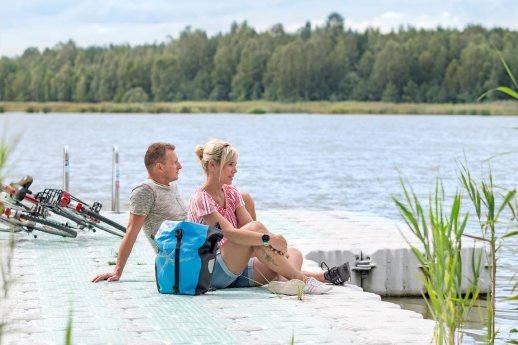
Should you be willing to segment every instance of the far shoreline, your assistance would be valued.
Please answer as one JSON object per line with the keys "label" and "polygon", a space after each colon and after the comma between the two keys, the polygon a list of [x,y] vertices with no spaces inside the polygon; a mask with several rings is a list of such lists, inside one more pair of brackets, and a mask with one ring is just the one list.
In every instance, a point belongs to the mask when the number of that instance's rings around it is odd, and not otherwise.
{"label": "far shoreline", "polygon": [[0,113],[11,112],[44,113],[138,113],[159,114],[163,113],[200,114],[234,113],[245,114],[377,114],[404,115],[472,115],[489,116],[493,115],[514,116],[518,115],[518,102],[510,101],[475,103],[448,104],[407,103],[365,102],[348,101],[336,102],[323,101],[315,102],[302,102],[290,103],[263,101],[231,102],[199,101],[181,101],[183,102],[155,103],[115,103],[111,102],[101,103],[38,102],[0,102]]}

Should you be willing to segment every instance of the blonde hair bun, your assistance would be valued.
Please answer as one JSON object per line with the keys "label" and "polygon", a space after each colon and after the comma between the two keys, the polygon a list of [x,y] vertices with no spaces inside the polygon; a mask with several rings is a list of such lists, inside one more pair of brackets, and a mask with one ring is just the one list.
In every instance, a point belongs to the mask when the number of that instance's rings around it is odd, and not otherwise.
{"label": "blonde hair bun", "polygon": [[233,159],[237,158],[237,150],[229,143],[220,139],[212,139],[203,146],[199,145],[196,146],[194,152],[198,158],[202,166],[203,170],[207,173],[207,169],[209,161],[212,160],[222,167],[229,161]]}
{"label": "blonde hair bun", "polygon": [[204,147],[200,145],[197,145],[195,148],[194,152],[200,161],[204,160],[203,159]]}

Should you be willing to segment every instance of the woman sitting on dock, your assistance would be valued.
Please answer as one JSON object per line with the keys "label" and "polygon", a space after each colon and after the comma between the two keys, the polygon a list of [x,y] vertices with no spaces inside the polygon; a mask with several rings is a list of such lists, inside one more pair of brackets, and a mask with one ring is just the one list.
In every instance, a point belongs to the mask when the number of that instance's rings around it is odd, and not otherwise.
{"label": "woman sitting on dock", "polygon": [[210,225],[219,223],[225,236],[220,242],[212,283],[213,288],[244,287],[268,284],[271,292],[295,295],[301,290],[309,294],[320,294],[329,292],[332,288],[322,282],[342,284],[349,278],[348,264],[332,268],[325,272],[313,273],[300,271],[303,259],[300,251],[294,248],[288,248],[285,238],[281,235],[273,234],[261,223],[253,220],[245,205],[242,196],[232,184],[233,178],[237,171],[237,150],[229,143],[215,139],[202,146],[197,146],[195,152],[206,175],[205,183],[196,190],[190,198],[188,216],[189,221]]}

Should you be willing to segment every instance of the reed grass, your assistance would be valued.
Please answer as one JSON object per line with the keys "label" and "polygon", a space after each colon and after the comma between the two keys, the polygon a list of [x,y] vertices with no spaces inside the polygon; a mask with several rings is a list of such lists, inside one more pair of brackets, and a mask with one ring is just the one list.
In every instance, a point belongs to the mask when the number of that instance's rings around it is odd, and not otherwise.
{"label": "reed grass", "polygon": [[9,317],[9,313],[10,309],[8,305],[8,300],[11,288],[14,283],[14,279],[12,269],[13,258],[15,245],[14,236],[11,232],[9,239],[7,248],[7,252],[5,254],[5,258],[1,253],[0,260],[0,269],[1,279],[0,283],[1,287],[0,306],[0,345],[2,344],[2,339],[4,334],[6,334],[7,328],[10,324]]}
{"label": "reed grass", "polygon": [[[489,252],[487,255],[489,259],[490,270],[489,285],[490,297],[487,301],[487,320],[486,325],[487,329],[486,340],[488,344],[494,344],[498,332],[495,321],[496,305],[496,285],[497,253],[501,243],[505,238],[518,235],[518,231],[512,231],[500,237],[498,235],[497,226],[508,226],[509,222],[501,223],[500,218],[503,211],[507,209],[511,211],[514,220],[516,220],[516,214],[513,205],[516,195],[516,190],[512,190],[497,194],[494,186],[491,170],[488,174],[488,178],[479,183],[473,178],[466,164],[459,164],[459,178],[470,199],[473,204],[481,230],[481,236],[467,235],[472,238],[485,242],[489,245]],[[514,296],[517,300],[518,296]]]}
{"label": "reed grass", "polygon": [[461,344],[463,336],[463,327],[469,312],[473,307],[479,295],[480,288],[478,284],[480,260],[474,260],[473,265],[474,277],[465,294],[461,290],[462,277],[462,260],[461,256],[462,244],[461,240],[465,230],[469,215],[461,213],[462,199],[460,192],[455,193],[450,211],[446,214],[446,208],[444,204],[444,190],[441,180],[437,179],[434,192],[429,195],[428,202],[428,211],[424,208],[420,200],[411,187],[407,187],[407,183],[401,178],[403,198],[392,197],[403,219],[421,244],[422,248],[415,247],[406,239],[422,268],[421,278],[425,288],[423,295],[427,307],[436,323],[434,331],[434,337],[436,344]]}
{"label": "reed grass", "polygon": [[[15,233],[11,232],[9,238],[6,252],[0,252],[0,273],[1,277],[0,284],[1,289],[0,302],[0,345],[2,344],[2,338],[5,333],[7,328],[9,325],[9,312],[8,299],[10,291],[15,280],[12,269],[13,265],[13,259],[15,247],[14,234]],[[5,141],[1,138],[0,143],[0,185],[3,180],[3,169],[7,160],[9,152],[9,147]],[[3,204],[0,203],[0,207],[3,208]]]}
{"label": "reed grass", "polygon": [[[495,290],[496,284],[497,251],[500,246],[496,244],[509,237],[518,236],[518,216],[517,212],[518,208],[518,201],[516,197],[516,190],[508,191],[500,195],[502,198],[502,203],[496,213],[495,194],[491,171],[489,171],[489,175],[488,182],[481,181],[480,187],[470,175],[467,164],[459,166],[461,182],[467,191],[476,210],[482,234],[483,237],[471,236],[490,244],[490,254],[492,266],[490,284],[491,297],[487,306],[487,328],[486,341],[491,344],[494,344],[498,332],[495,328],[496,296]],[[504,86],[500,86],[487,91],[479,97],[479,101],[494,92],[500,92],[518,100],[518,84],[514,76],[500,51],[496,51],[513,85],[516,90]],[[512,217],[510,221],[510,231],[499,238],[496,234],[495,228],[499,221],[500,214],[506,207],[511,211]],[[514,295],[506,298],[503,300],[518,300],[518,295]],[[518,340],[506,339],[509,344],[518,344]],[[512,288],[511,293],[515,293],[518,283],[517,281]],[[511,329],[509,336],[514,333],[518,333],[518,329]],[[515,273],[512,279],[516,277]]]}
{"label": "reed grass", "polygon": [[152,114],[167,113],[235,113],[256,115],[269,114],[284,114],[288,113],[303,114],[398,114],[425,115],[518,115],[518,104],[504,101],[498,102],[458,104],[398,103],[376,102],[358,102],[354,101],[332,102],[328,101],[287,103],[264,101],[230,102],[198,101],[185,101],[181,102],[157,103],[82,103],[48,102],[44,103],[34,102],[0,102],[0,107],[6,112],[49,113],[148,113]]}
{"label": "reed grass", "polygon": [[65,344],[67,345],[71,345],[72,343],[72,339],[73,319],[73,309],[71,308],[69,312],[69,316],[68,317],[66,330],[65,335]]}

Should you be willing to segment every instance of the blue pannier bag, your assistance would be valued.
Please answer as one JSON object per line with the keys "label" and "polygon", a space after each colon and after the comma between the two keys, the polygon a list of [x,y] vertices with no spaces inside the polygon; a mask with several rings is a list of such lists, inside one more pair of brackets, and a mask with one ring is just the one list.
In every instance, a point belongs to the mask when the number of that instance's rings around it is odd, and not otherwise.
{"label": "blue pannier bag", "polygon": [[198,295],[209,291],[214,267],[218,241],[224,236],[217,223],[215,227],[188,222],[179,222],[166,220],[160,226],[154,238],[159,249],[155,262],[155,272],[158,291],[164,294],[175,294]]}

